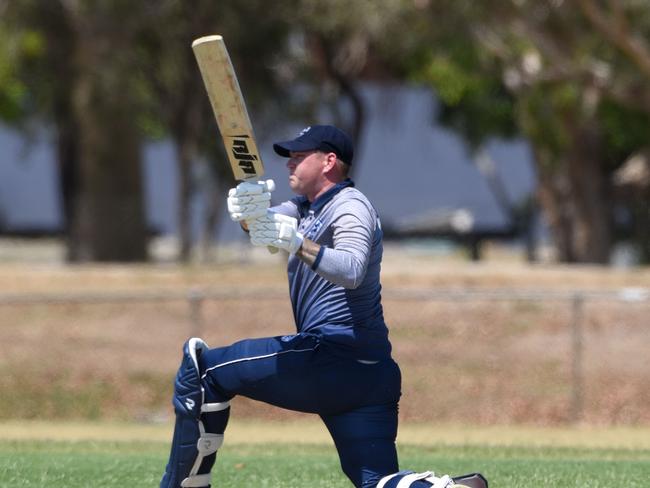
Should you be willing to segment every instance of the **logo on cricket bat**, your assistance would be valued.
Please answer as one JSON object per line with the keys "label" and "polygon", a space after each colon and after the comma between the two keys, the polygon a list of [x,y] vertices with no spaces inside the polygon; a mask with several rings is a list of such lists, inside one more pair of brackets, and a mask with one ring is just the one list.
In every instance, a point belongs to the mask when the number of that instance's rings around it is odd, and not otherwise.
{"label": "logo on cricket bat", "polygon": [[258,157],[250,152],[250,150],[247,141],[251,136],[245,135],[241,135],[233,136],[231,150],[233,157],[237,160],[237,164],[246,175],[256,175],[256,170],[254,165],[254,161],[258,161]]}

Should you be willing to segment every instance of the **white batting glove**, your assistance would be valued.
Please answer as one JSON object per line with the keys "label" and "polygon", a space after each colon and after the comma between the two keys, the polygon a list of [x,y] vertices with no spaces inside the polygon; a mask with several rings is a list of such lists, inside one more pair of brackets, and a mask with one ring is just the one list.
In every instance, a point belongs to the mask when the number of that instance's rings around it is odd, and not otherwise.
{"label": "white batting glove", "polygon": [[302,234],[297,230],[297,221],[295,218],[279,214],[269,212],[265,217],[261,217],[249,222],[249,233],[252,244],[258,246],[269,246],[285,250],[294,255],[302,245],[304,238]]}
{"label": "white batting glove", "polygon": [[243,182],[228,191],[227,206],[230,217],[233,221],[248,221],[266,215],[268,209],[270,205],[271,193],[275,188],[275,183],[270,180],[255,182]]}

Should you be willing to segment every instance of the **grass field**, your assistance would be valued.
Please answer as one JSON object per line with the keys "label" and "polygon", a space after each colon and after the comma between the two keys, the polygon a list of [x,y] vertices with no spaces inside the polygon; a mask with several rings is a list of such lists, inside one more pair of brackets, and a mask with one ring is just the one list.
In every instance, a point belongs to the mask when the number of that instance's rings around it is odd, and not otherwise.
{"label": "grass field", "polygon": [[[395,351],[404,375],[398,443],[402,468],[458,474],[480,470],[490,479],[490,488],[545,487],[650,487],[650,415],[649,302],[630,303],[597,301],[587,303],[581,316],[584,336],[583,375],[583,415],[577,424],[570,423],[572,305],[564,301],[455,301],[390,298],[395,291],[438,290],[602,290],[650,286],[650,269],[613,270],[591,267],[527,266],[515,263],[432,262],[428,257],[399,255],[389,249],[384,268],[385,310]],[[180,346],[192,330],[187,301],[110,303],[49,303],[46,294],[175,292],[196,289],[239,291],[240,298],[205,301],[202,307],[203,336],[212,346],[250,337],[288,333],[292,323],[284,267],[264,254],[259,263],[226,263],[210,267],[144,266],[77,266],[0,264],[1,295],[36,298],[31,302],[0,305],[0,487],[91,488],[156,487],[166,462],[171,434],[170,384],[178,364]],[[263,407],[258,403],[238,398],[233,400],[233,416],[215,473],[215,487],[332,488],[351,486],[341,473],[334,448],[324,427],[305,416]]]}
{"label": "grass field", "polygon": [[[583,428],[561,429],[510,427],[471,428],[465,427],[406,426],[400,435],[399,449],[402,469],[431,470],[456,474],[480,470],[488,477],[491,487],[510,488],[549,487],[560,488],[576,487],[595,488],[604,487],[646,488],[650,477],[650,429]],[[0,425],[0,487],[88,488],[156,487],[167,458],[169,426],[112,424],[66,424],[12,422]],[[275,488],[342,488],[351,486],[341,473],[333,446],[320,425],[309,421],[300,420],[292,424],[284,422],[236,422],[230,427],[214,473],[218,488],[253,486]]]}

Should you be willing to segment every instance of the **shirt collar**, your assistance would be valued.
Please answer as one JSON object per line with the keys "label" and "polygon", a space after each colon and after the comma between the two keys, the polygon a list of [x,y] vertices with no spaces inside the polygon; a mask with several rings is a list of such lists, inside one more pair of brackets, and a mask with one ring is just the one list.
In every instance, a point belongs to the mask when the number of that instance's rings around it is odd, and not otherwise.
{"label": "shirt collar", "polygon": [[338,183],[314,200],[314,202],[310,202],[305,196],[299,197],[298,205],[301,216],[306,215],[309,211],[313,211],[315,213],[319,211],[337,194],[343,189],[349,187],[355,187],[354,183],[351,179],[347,179]]}

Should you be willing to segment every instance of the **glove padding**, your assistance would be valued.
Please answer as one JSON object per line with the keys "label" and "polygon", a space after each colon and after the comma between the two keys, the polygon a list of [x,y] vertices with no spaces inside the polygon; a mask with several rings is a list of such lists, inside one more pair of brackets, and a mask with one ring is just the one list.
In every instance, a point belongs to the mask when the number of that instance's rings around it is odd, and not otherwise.
{"label": "glove padding", "polygon": [[257,218],[249,222],[249,231],[251,243],[256,246],[270,246],[288,251],[291,254],[295,254],[302,245],[304,238],[302,234],[297,230],[297,221],[295,218],[275,213],[268,212],[266,216]]}
{"label": "glove padding", "polygon": [[228,210],[230,217],[233,221],[247,221],[255,219],[258,217],[265,216],[270,205],[271,193],[276,187],[272,179],[267,181],[251,182],[242,182],[237,187],[230,189],[228,193],[227,204]]}

